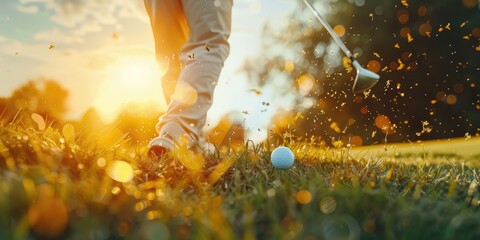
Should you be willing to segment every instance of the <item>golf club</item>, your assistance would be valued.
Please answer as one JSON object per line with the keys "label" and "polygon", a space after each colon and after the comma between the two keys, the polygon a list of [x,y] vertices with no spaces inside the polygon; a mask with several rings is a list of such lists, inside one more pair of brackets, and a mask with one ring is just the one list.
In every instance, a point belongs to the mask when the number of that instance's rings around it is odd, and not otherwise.
{"label": "golf club", "polygon": [[304,0],[305,4],[311,9],[316,17],[326,29],[347,57],[351,59],[353,65],[357,71],[355,80],[352,89],[354,93],[361,93],[373,87],[378,81],[380,77],[379,75],[362,67],[355,58],[351,51],[347,48],[340,38],[339,38],[331,27],[328,23],[325,18],[323,18],[308,0]]}

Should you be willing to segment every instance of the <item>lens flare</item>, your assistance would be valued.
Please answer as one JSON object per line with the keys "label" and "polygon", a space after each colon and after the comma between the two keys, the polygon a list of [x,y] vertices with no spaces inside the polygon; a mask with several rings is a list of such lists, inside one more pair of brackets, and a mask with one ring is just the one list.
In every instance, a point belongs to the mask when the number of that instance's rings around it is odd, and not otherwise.
{"label": "lens flare", "polygon": [[172,96],[172,100],[178,102],[184,106],[193,106],[197,101],[198,96],[196,91],[190,84],[183,82],[179,82],[176,87],[174,94]]}
{"label": "lens flare", "polygon": [[114,180],[120,182],[124,182],[122,183],[129,182],[133,177],[133,170],[131,165],[130,164],[123,161],[113,161],[108,167],[107,172],[110,177]]}
{"label": "lens flare", "polygon": [[36,113],[32,113],[31,116],[32,120],[37,124],[38,128],[40,131],[44,130],[46,126],[44,118],[40,115]]}

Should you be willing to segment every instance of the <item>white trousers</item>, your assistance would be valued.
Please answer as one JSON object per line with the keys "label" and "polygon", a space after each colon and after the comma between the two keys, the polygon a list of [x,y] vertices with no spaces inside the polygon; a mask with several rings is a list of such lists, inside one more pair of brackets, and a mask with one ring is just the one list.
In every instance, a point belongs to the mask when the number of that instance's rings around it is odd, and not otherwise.
{"label": "white trousers", "polygon": [[229,54],[229,45],[228,40],[231,30],[231,11],[234,0],[145,0],[146,9],[149,15],[154,36],[157,59],[160,64],[169,68],[162,78],[163,92],[168,105],[166,113],[160,117],[157,126],[159,136],[150,141],[150,146],[161,146],[172,151],[178,145],[187,143],[190,148],[198,142],[205,124],[207,113],[212,104],[214,89],[224,63]]}

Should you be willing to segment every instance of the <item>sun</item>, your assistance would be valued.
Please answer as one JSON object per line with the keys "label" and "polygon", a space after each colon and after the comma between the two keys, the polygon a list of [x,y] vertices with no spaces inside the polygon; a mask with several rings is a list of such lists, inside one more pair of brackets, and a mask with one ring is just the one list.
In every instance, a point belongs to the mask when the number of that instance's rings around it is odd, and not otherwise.
{"label": "sun", "polygon": [[106,70],[107,79],[103,83],[95,101],[94,106],[99,109],[102,114],[105,118],[110,119],[114,118],[122,106],[129,102],[146,103],[154,102],[163,107],[165,106],[160,77],[161,75],[161,69],[155,61],[155,57],[145,54],[132,54],[134,55],[123,56],[118,58],[110,64]]}
{"label": "sun", "polygon": [[148,58],[141,56],[131,56],[118,59],[111,68],[110,73],[111,77],[116,80],[118,84],[134,91],[132,93],[136,94],[136,93],[140,94],[138,97],[142,97],[141,90],[147,90],[147,86],[151,81],[155,80],[155,76],[157,72],[157,65]]}

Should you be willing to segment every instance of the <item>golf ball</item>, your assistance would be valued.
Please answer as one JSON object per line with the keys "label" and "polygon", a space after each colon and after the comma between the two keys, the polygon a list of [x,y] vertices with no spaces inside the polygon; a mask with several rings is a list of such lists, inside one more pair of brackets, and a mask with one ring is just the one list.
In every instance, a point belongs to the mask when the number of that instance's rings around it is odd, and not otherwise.
{"label": "golf ball", "polygon": [[291,167],[293,165],[294,161],[294,155],[292,151],[288,148],[283,146],[280,146],[275,149],[271,154],[271,159],[272,165],[276,168],[283,169],[287,169]]}

